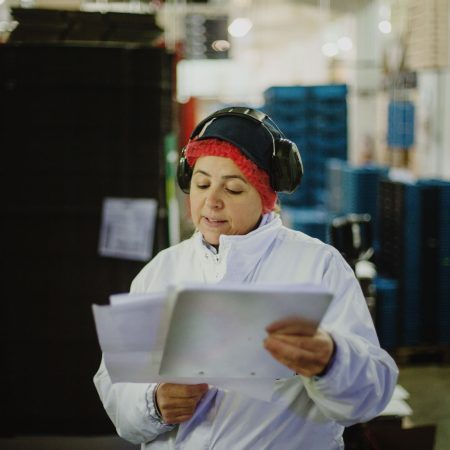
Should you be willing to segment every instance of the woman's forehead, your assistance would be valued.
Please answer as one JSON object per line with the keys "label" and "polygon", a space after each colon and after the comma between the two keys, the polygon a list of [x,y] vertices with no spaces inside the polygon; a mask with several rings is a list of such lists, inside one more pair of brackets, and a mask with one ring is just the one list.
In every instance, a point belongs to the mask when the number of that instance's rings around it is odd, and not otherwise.
{"label": "woman's forehead", "polygon": [[226,157],[218,156],[202,156],[198,158],[194,167],[194,173],[199,170],[202,170],[218,172],[231,172],[235,174],[243,176],[242,172],[232,159]]}

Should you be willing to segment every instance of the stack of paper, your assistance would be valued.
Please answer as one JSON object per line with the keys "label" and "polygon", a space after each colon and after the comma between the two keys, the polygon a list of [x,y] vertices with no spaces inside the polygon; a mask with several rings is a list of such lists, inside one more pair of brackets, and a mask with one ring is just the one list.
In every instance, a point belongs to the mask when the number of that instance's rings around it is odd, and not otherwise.
{"label": "stack of paper", "polygon": [[111,296],[109,305],[101,306],[93,305],[96,327],[106,366],[113,382],[150,382],[207,383],[224,388],[234,389],[264,400],[270,400],[274,380],[291,376],[292,371],[274,360],[262,345],[266,335],[265,327],[276,320],[294,316],[300,317],[307,323],[311,334],[317,328],[332,298],[331,294],[315,286],[294,284],[281,285],[189,284],[170,288],[167,292],[156,294],[126,294]]}
{"label": "stack of paper", "polygon": [[390,416],[403,417],[412,415],[413,411],[409,405],[406,401],[409,397],[409,393],[400,385],[396,385],[393,395],[385,410],[379,415],[384,416]]}

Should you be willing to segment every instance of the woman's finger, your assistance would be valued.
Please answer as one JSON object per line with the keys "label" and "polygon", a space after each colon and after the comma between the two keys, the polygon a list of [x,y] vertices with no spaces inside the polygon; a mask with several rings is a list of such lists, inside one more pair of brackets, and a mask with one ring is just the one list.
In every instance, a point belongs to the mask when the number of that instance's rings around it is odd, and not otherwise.
{"label": "woman's finger", "polygon": [[266,328],[267,333],[277,333],[293,335],[301,335],[310,336],[315,334],[316,328],[316,324],[304,318],[297,316],[291,316],[276,321],[270,324]]}
{"label": "woman's finger", "polygon": [[308,376],[316,375],[323,372],[328,365],[333,353],[334,345],[333,341],[327,333],[321,332],[312,337],[308,337],[274,334],[269,335],[264,342],[265,347],[277,361],[298,373]]}
{"label": "woman's finger", "polygon": [[158,386],[157,393],[160,393],[165,396],[179,398],[189,398],[201,396],[207,392],[208,388],[208,384],[204,383],[190,385],[182,384],[162,383]]}
{"label": "woman's finger", "polygon": [[196,408],[177,408],[175,409],[170,409],[161,411],[162,419],[163,417],[164,422],[172,424],[176,424],[190,419],[194,414]]}
{"label": "woman's finger", "polygon": [[198,403],[209,388],[207,384],[190,385],[186,385],[166,383],[161,383],[156,390],[156,403],[164,422],[169,423],[176,424],[190,419],[194,413]]}

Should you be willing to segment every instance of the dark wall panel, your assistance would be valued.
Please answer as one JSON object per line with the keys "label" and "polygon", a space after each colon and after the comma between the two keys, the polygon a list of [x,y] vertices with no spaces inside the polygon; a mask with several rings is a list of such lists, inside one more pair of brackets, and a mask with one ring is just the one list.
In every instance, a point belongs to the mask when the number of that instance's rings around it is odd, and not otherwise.
{"label": "dark wall panel", "polygon": [[0,45],[0,120],[2,144],[2,162],[0,166],[0,183],[3,199],[0,217],[3,233],[2,257],[6,269],[4,297],[0,322],[2,372],[0,381],[2,401],[1,435],[34,433],[57,434],[96,434],[114,431],[93,387],[92,379],[101,358],[90,307],[92,303],[106,303],[111,293],[127,291],[132,280],[145,263],[100,257],[97,251],[103,198],[108,197],[133,197],[156,198],[160,206],[156,229],[154,253],[167,246],[167,221],[165,211],[164,137],[171,127],[171,58],[164,50],[150,47],[109,45],[15,44]]}

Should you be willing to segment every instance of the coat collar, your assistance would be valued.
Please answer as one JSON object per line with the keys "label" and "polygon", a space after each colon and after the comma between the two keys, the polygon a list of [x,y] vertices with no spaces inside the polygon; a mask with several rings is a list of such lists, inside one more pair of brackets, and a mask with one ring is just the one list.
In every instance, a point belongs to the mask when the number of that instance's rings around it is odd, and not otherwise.
{"label": "coat collar", "polygon": [[[201,265],[207,281],[226,281],[241,282],[250,281],[255,270],[259,262],[272,244],[282,226],[281,218],[276,213],[271,213],[263,216],[261,223],[258,228],[245,235],[224,235],[220,236],[219,252],[204,242],[200,232],[196,232],[193,237],[195,250],[198,257],[196,258],[197,262]],[[215,276],[210,276],[213,270]]]}

